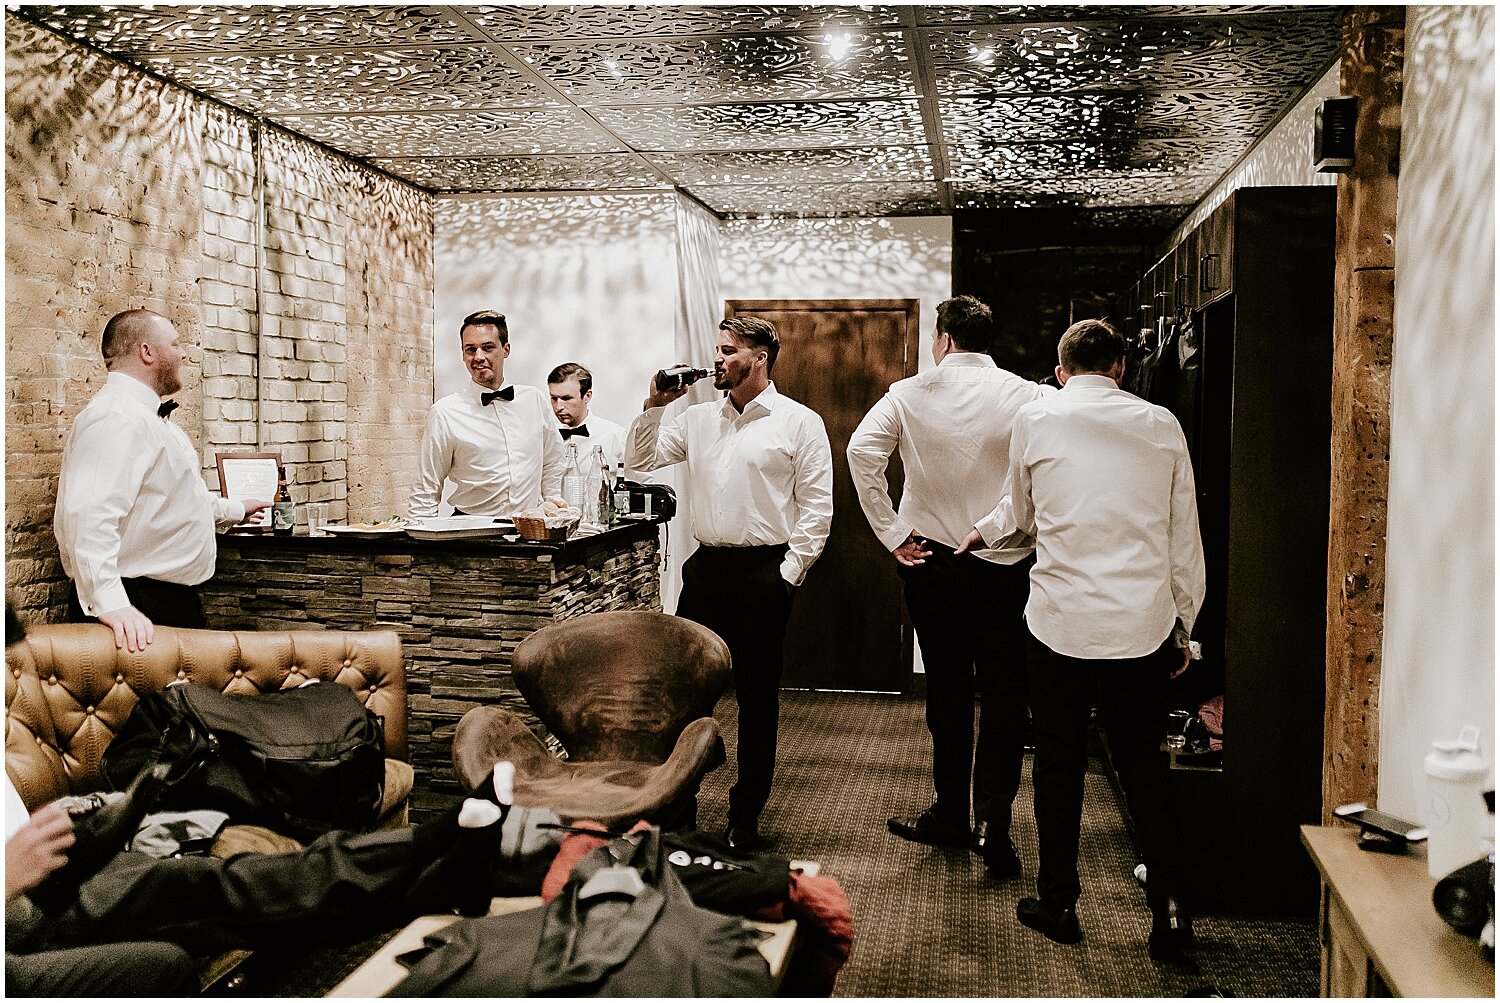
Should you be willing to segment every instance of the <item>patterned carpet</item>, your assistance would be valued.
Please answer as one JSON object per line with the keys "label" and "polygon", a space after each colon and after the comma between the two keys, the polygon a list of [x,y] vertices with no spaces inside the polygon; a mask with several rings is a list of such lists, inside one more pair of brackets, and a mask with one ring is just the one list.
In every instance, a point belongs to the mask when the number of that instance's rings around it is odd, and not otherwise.
{"label": "patterned carpet", "polygon": [[[777,783],[761,827],[782,856],[821,861],[824,873],[839,878],[852,902],[856,927],[856,948],[838,983],[838,995],[854,997],[1182,997],[1212,985],[1237,997],[1304,997],[1317,995],[1319,947],[1313,921],[1202,917],[1197,920],[1199,973],[1155,964],[1145,952],[1150,916],[1131,873],[1134,862],[1113,788],[1096,760],[1087,779],[1080,860],[1084,894],[1078,908],[1086,939],[1080,946],[1056,945],[1014,921],[1015,901],[1034,892],[1036,857],[1028,764],[1016,810],[1015,839],[1026,870],[1021,877],[1000,883],[989,878],[973,853],[920,846],[887,834],[885,818],[922,809],[930,802],[930,747],[919,699],[822,693],[783,693]],[[711,774],[700,797],[699,825],[721,832],[732,765]],[[735,738],[736,705],[729,695],[716,712],[732,751]]]}

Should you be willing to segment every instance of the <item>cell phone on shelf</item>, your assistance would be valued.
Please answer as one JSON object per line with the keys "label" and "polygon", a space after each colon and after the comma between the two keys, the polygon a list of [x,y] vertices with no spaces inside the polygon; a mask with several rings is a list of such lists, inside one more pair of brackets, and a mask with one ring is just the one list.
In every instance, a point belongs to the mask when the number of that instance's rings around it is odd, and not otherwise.
{"label": "cell phone on shelf", "polygon": [[1335,808],[1334,815],[1359,826],[1363,834],[1374,834],[1375,837],[1402,844],[1420,842],[1429,837],[1427,828],[1392,815],[1368,808],[1364,803],[1354,803]]}

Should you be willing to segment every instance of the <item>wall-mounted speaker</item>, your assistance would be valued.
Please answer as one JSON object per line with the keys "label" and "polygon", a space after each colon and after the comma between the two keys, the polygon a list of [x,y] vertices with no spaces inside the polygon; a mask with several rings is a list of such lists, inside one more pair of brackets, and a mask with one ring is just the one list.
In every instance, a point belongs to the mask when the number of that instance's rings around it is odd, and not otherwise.
{"label": "wall-mounted speaker", "polygon": [[1316,110],[1313,146],[1313,157],[1315,169],[1320,172],[1347,172],[1354,166],[1356,121],[1358,99],[1354,97],[1327,98]]}

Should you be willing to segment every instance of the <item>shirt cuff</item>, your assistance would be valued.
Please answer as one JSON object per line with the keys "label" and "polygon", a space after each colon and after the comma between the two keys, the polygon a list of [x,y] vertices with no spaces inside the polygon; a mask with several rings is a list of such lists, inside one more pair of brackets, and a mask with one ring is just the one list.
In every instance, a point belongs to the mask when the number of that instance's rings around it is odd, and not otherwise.
{"label": "shirt cuff", "polygon": [[996,548],[1015,528],[1003,526],[989,514],[977,521],[974,528],[978,530],[987,548]]}
{"label": "shirt cuff", "polygon": [[129,606],[131,602],[121,581],[117,580],[115,582],[103,585],[96,589],[93,604],[84,603],[82,593],[80,589],[80,603],[86,615],[97,618],[101,612],[109,612]]}
{"label": "shirt cuff", "polygon": [[807,569],[802,566],[800,560],[789,551],[780,566],[780,575],[785,581],[794,586],[800,586],[805,576]]}
{"label": "shirt cuff", "polygon": [[897,520],[888,530],[876,535],[888,552],[892,552],[905,543],[915,528],[903,520]]}

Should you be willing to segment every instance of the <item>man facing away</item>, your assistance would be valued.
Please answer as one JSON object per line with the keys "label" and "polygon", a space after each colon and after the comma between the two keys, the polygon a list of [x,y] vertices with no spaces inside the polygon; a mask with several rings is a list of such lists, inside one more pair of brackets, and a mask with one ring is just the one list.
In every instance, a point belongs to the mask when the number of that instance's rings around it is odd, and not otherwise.
{"label": "man facing away", "polygon": [[734,849],[752,849],[761,841],[758,824],[772,787],[778,724],[784,636],[795,591],[827,542],[833,511],[831,450],[822,419],[812,409],[779,394],[769,378],[781,346],[773,325],[759,318],[733,317],[720,322],[713,383],[726,397],[694,405],[663,425],[664,407],[684,395],[685,389],[662,392],[652,383],[643,413],[634,420],[627,437],[626,465],[647,471],[686,461],[692,532],[700,546],[684,564],[677,615],[709,627],[723,639],[731,652],[739,714],[737,755],[739,776],[729,795],[727,839]]}
{"label": "man facing away", "polygon": [[[1024,608],[1031,542],[961,554],[954,551],[974,525],[1008,489],[1011,431],[1018,409],[1052,391],[999,368],[986,353],[994,329],[989,308],[970,295],[939,303],[933,353],[937,367],[894,384],[857,427],[846,450],[857,496],[873,531],[895,558],[926,673],[926,718],[933,745],[934,804],[916,816],[889,818],[887,826],[897,836],[925,844],[978,849],[995,877],[1019,874],[1020,864],[1009,835],[1012,802],[1020,784],[1026,717]],[[899,512],[891,504],[885,475],[889,457],[899,450],[906,476]],[[976,757],[973,703],[976,686],[982,697]],[[975,826],[970,829],[971,767]]]}
{"label": "man facing away", "polygon": [[511,351],[505,316],[495,311],[478,311],[467,316],[461,324],[460,337],[464,360],[473,382],[469,386],[436,402],[429,412],[414,479],[408,512],[412,518],[437,517],[445,479],[455,484],[451,499],[456,515],[511,516],[514,512],[539,505],[543,497],[556,497],[561,489],[563,447],[545,397],[537,388],[505,383],[503,366]]}
{"label": "man facing away", "polygon": [[[557,421],[558,431],[564,442],[574,441],[580,450],[586,453],[595,445],[601,446],[612,479],[623,459],[625,448],[625,428],[591,411],[593,380],[590,370],[578,363],[568,362],[555,367],[547,377],[551,406]],[[633,480],[641,479],[628,467],[624,476]]]}
{"label": "man facing away", "polygon": [[229,501],[210,493],[203,481],[197,451],[185,433],[169,419],[176,402],[163,399],[182,389],[180,369],[185,354],[180,336],[168,318],[145,308],[116,313],[105,326],[100,346],[108,373],[105,383],[76,417],[62,457],[54,524],[62,566],[73,583],[68,612],[73,621],[96,619],[113,629],[117,646],[140,651],[154,640],[154,624],[199,628],[206,626],[198,586],[213,576],[216,560],[215,526],[237,523],[269,506],[268,500]]}
{"label": "man facing away", "polygon": [[1081,889],[1077,863],[1091,703],[1102,687],[1102,717],[1148,876],[1147,899],[1154,918],[1148,947],[1155,958],[1174,957],[1192,942],[1191,923],[1180,898],[1182,876],[1170,828],[1174,808],[1166,755],[1161,751],[1167,681],[1187,668],[1187,640],[1205,593],[1205,575],[1191,464],[1183,432],[1171,412],[1120,389],[1126,342],[1104,321],[1088,320],[1069,326],[1058,345],[1060,392],[1021,408],[1012,437],[1010,455],[1011,492],[964,542],[999,540],[1012,527],[1035,537],[1037,554],[1025,616],[1029,631],[1028,680],[1036,737],[1033,778],[1040,858],[1036,897],[1019,900],[1017,919],[1055,941],[1074,944],[1083,938],[1075,908]]}

